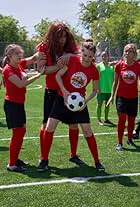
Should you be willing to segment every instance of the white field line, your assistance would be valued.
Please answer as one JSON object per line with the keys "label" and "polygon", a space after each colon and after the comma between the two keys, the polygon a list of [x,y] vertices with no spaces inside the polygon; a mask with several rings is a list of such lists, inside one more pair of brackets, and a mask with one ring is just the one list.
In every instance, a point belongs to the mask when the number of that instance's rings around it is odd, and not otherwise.
{"label": "white field line", "polygon": [[90,180],[98,180],[109,179],[121,177],[125,177],[140,176],[140,173],[130,173],[126,174],[115,174],[106,176],[102,176],[88,177],[75,177],[68,179],[55,180],[47,181],[34,182],[26,183],[21,183],[6,185],[0,185],[0,189],[2,190],[5,189],[9,189],[23,187],[35,186],[42,185],[56,184],[67,183],[84,183],[89,181]]}
{"label": "white field line", "polygon": [[[94,133],[95,136],[110,135],[114,135],[118,133],[117,132],[113,132],[105,133],[107,132],[103,133]],[[24,140],[37,139],[40,137],[24,137]],[[67,135],[54,135],[54,137],[60,138],[67,137],[69,136]],[[9,138],[3,138],[1,139],[0,137],[0,141],[6,141],[11,139]],[[79,134],[80,137],[83,137],[83,134]]]}
{"label": "white field line", "polygon": [[40,89],[44,86],[40,85],[38,85],[31,87],[30,85],[29,89],[27,86],[27,90],[35,90]]}

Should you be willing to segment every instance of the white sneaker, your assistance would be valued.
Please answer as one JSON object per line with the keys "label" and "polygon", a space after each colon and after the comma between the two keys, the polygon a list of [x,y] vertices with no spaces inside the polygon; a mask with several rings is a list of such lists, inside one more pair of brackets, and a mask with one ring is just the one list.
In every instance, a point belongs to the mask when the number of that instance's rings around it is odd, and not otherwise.
{"label": "white sneaker", "polygon": [[120,150],[118,151],[122,150],[123,147],[122,144],[117,144],[116,146],[116,150]]}
{"label": "white sneaker", "polygon": [[[124,136],[128,136],[128,132],[126,130],[124,133]],[[133,134],[136,134],[136,132],[137,131],[133,130]]]}

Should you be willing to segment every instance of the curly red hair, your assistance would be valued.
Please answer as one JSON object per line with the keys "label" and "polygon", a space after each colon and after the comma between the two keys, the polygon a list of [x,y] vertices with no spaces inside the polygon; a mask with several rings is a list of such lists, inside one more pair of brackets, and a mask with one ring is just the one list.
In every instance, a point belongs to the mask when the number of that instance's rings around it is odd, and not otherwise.
{"label": "curly red hair", "polygon": [[[60,56],[63,55],[64,52],[69,53],[74,53],[78,52],[78,50],[76,42],[74,36],[70,30],[64,23],[60,22],[55,22],[51,24],[48,30],[48,31],[44,37],[43,42],[40,44],[44,44],[41,46],[44,46],[46,48],[47,52],[51,57],[53,63],[56,63],[56,56]],[[58,44],[59,42],[59,38],[62,37],[64,30],[66,33],[66,42],[63,48]]]}

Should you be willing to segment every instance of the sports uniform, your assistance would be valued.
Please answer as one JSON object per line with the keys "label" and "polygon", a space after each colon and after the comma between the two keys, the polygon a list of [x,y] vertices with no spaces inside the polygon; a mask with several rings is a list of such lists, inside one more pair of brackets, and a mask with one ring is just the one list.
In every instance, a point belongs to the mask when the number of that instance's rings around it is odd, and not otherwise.
{"label": "sports uniform", "polygon": [[133,64],[129,65],[126,64],[125,61],[121,60],[116,66],[115,71],[119,78],[119,83],[117,91],[116,100],[116,105],[117,111],[119,115],[118,128],[118,143],[116,147],[117,151],[118,150],[122,149],[122,142],[125,125],[126,119],[127,117],[128,119],[128,138],[127,142],[129,145],[133,145],[132,139],[133,135],[133,131],[135,122],[135,117],[137,116],[138,104],[138,78],[140,75],[140,63],[137,61],[136,60]]}
{"label": "sports uniform", "polygon": [[[108,119],[109,111],[109,106],[106,106],[106,104],[109,99],[111,95],[112,86],[114,78],[114,67],[109,65],[108,62],[109,55],[105,52],[102,53],[102,58],[106,59],[96,65],[97,69],[98,69],[100,78],[99,81],[99,93],[97,95],[97,113],[98,123],[101,125],[103,125],[105,123],[110,124],[114,124]],[[105,109],[104,111],[105,119],[104,123],[103,123],[101,119],[102,105],[104,101],[105,103]]]}
{"label": "sports uniform", "polygon": [[[26,60],[24,60],[19,64],[19,68],[17,69],[7,64],[3,69],[3,74],[6,91],[5,95],[4,108],[6,116],[7,125],[10,130],[12,128],[23,127],[26,122],[26,117],[24,107],[25,98],[26,88],[19,88],[14,84],[12,82],[8,80],[9,76],[16,74],[21,80],[22,78],[22,74],[26,65]],[[15,115],[16,113],[16,117]]]}
{"label": "sports uniform", "polygon": [[[50,150],[52,143],[54,131],[59,121],[61,121],[67,124],[76,124],[80,123],[81,127],[83,127],[84,135],[88,144],[88,146],[92,155],[94,159],[97,170],[101,171],[105,170],[104,166],[99,162],[98,153],[96,142],[96,140],[94,136],[90,127],[90,122],[88,110],[87,106],[82,110],[78,112],[73,112],[68,109],[64,104],[64,100],[61,89],[59,87],[58,94],[55,100],[51,111],[49,117],[48,123],[44,133],[43,142],[42,160],[40,162],[38,166],[38,171],[44,171],[45,169],[48,165],[48,158]],[[82,95],[85,96],[86,92],[86,87],[89,83],[91,80],[95,81],[99,80],[99,74],[97,68],[92,63],[92,59],[89,61],[91,61],[89,65],[87,66],[83,66],[81,62],[80,57],[76,56],[71,56],[67,65],[68,69],[62,77],[63,84],[66,90],[70,92],[78,92]],[[51,129],[51,125],[55,127],[49,131],[49,126]],[[86,136],[85,128],[89,131]],[[89,57],[91,58],[90,54]],[[91,53],[93,56],[92,52]],[[94,95],[95,96],[96,92]]]}
{"label": "sports uniform", "polygon": [[[97,80],[99,79],[99,75],[98,71],[94,65],[92,64],[88,67],[85,68],[85,67],[81,65],[80,61],[80,57],[76,56],[73,56],[72,58],[71,56],[68,65],[68,69],[66,73],[64,74],[63,79],[63,85],[64,83],[66,89],[70,92],[78,92],[82,95],[85,96],[86,91],[86,87],[92,79],[93,80]],[[63,122],[68,124],[83,123],[88,123],[90,122],[89,117],[89,115],[87,107],[84,108],[84,110],[76,112],[73,112],[68,109],[64,104],[64,100],[63,99],[61,90],[59,88],[58,93],[58,95],[53,106],[52,110],[50,114],[50,117],[55,118],[62,121]],[[59,111],[58,109],[59,107]]]}
{"label": "sports uniform", "polygon": [[[46,75],[45,80],[45,87],[44,100],[44,104],[43,109],[44,107],[43,120],[43,124],[45,125],[47,122],[49,115],[51,111],[57,94],[58,86],[55,78],[56,72]],[[74,128],[69,127],[69,138],[71,151],[70,153],[71,159],[73,158],[76,163],[82,163],[82,159],[81,161],[76,154],[78,141],[79,129],[77,128],[72,129]],[[46,54],[46,61],[48,66],[50,66],[54,65],[52,58],[48,51],[48,44],[46,43],[41,43],[37,46],[37,50]],[[66,47],[64,47],[63,51],[59,51],[59,55],[58,53],[56,59],[66,53],[73,53],[73,54],[78,52],[78,49],[75,43],[73,43],[71,47],[72,48]],[[41,154],[40,156],[42,160],[42,152],[43,146],[42,144],[43,140],[44,128],[41,127],[40,132],[40,147]]]}
{"label": "sports uniform", "polygon": [[116,104],[118,113],[121,112],[121,113],[125,113],[130,116],[134,116],[133,117],[137,116],[138,102],[138,78],[140,75],[140,63],[136,61],[133,65],[128,65],[123,61],[121,61],[116,65],[115,72],[119,74],[119,84],[117,92]]}

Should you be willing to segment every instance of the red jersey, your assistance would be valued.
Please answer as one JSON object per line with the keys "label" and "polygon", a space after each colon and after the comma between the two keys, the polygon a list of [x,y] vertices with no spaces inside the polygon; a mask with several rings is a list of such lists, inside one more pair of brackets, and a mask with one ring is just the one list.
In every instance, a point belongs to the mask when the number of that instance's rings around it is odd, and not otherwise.
{"label": "red jersey", "polygon": [[115,68],[115,72],[119,75],[119,84],[117,92],[117,95],[126,98],[137,98],[138,96],[138,78],[140,75],[140,62],[136,61],[135,63],[131,65],[127,65],[122,59],[116,66]]}
{"label": "red jersey", "polygon": [[[91,80],[99,80],[99,73],[97,69],[94,64],[89,65],[91,66],[85,67],[83,66],[80,61],[80,57],[78,56],[71,56],[69,60],[68,66],[68,70],[66,72],[63,76],[62,79],[63,79],[63,83],[65,87],[70,93],[73,92],[78,92],[84,96],[85,96],[86,91],[86,87]],[[59,88],[58,94],[62,96],[62,93],[60,89]]]}
{"label": "red jersey", "polygon": [[[58,88],[58,84],[57,84],[55,76],[56,76],[56,72],[46,75],[45,80],[45,88],[48,89],[57,90]],[[48,66],[52,66],[53,64],[52,59],[48,51],[48,47],[47,43],[39,43],[41,44],[37,45],[37,51],[42,52],[44,52],[46,55],[47,64]],[[73,46],[73,53],[77,51],[79,50],[77,48]],[[62,52],[67,53],[72,53],[72,51],[69,51],[67,48],[66,50]],[[64,54],[59,54],[59,56],[63,55]]]}
{"label": "red jersey", "polygon": [[[58,86],[55,78],[56,74],[56,72],[49,74],[45,76],[45,88],[48,89],[57,90],[58,88]],[[46,55],[47,66],[52,66],[53,64],[52,59],[49,54],[48,51],[48,47],[46,42],[46,44],[42,43],[41,42],[38,46],[37,44],[37,51],[42,52],[44,52]]]}
{"label": "red jersey", "polygon": [[8,80],[11,75],[17,75],[21,80],[22,78],[22,72],[23,72],[26,65],[26,60],[22,60],[20,63],[18,68],[15,68],[7,64],[3,69],[3,75],[6,91],[5,96],[5,100],[11,101],[14,102],[23,104],[25,100],[25,96],[26,90],[25,86],[24,88],[19,88],[14,84],[10,81]]}

